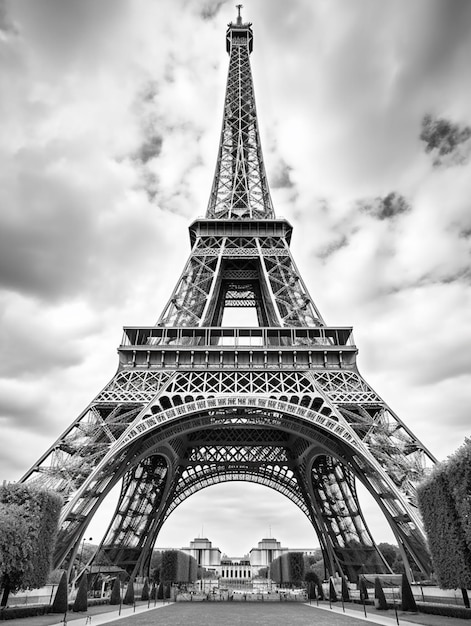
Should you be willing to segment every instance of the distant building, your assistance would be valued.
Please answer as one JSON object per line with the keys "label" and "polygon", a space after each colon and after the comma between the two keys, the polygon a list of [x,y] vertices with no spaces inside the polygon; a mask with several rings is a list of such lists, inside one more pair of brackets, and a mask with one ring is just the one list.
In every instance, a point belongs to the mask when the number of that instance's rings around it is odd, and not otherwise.
{"label": "distant building", "polygon": [[[258,574],[261,569],[269,567],[273,560],[288,552],[290,548],[282,547],[280,542],[273,538],[263,538],[256,547],[252,548],[248,554],[241,557],[230,557],[225,554],[221,555],[221,549],[212,546],[212,542],[206,538],[195,538],[188,547],[181,548],[182,551],[194,557],[199,565],[222,579],[233,582],[249,581]],[[295,549],[306,555],[313,555],[319,552],[319,548],[309,548],[305,549]]]}
{"label": "distant building", "polygon": [[238,558],[232,558],[225,555],[222,559],[219,574],[220,578],[228,581],[235,582],[249,581],[252,579],[253,575],[251,564],[248,557]]}
{"label": "distant building", "polygon": [[219,548],[212,548],[212,542],[205,538],[196,538],[190,542],[190,546],[182,548],[180,549],[184,552],[195,558],[198,565],[208,570],[212,570],[217,571],[221,564],[221,552]]}
{"label": "distant building", "polygon": [[267,567],[271,564],[274,559],[289,551],[288,548],[281,547],[281,543],[274,538],[265,538],[260,541],[257,547],[250,550],[250,562],[252,567],[258,571],[262,568]]}

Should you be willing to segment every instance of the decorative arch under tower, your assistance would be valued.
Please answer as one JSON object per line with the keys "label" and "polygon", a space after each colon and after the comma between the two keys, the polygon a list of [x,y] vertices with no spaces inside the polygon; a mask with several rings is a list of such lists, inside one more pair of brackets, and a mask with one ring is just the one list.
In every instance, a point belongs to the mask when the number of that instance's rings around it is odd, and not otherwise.
{"label": "decorative arch under tower", "polygon": [[[358,573],[390,571],[368,528],[356,493],[358,481],[372,494],[394,534],[405,561],[427,574],[432,568],[416,503],[416,484],[436,459],[360,375],[356,363],[357,350],[350,327],[334,327],[326,325],[295,265],[290,248],[292,225],[274,215],[261,148],[250,63],[253,41],[252,24],[243,22],[239,12],[237,21],[228,25],[226,39],[229,67],[218,156],[206,217],[189,225],[191,252],[174,290],[155,326],[125,327],[119,351],[119,365],[115,376],[22,479],[58,490],[65,498],[54,566],[71,563],[89,523],[112,488],[121,482],[121,491],[116,510],[101,547],[113,562],[135,575],[146,572],[155,541],[164,522],[181,502],[203,488],[227,481],[248,481],[270,487],[290,499],[307,516],[321,545],[327,569],[356,580]],[[250,309],[256,322],[252,327],[223,326],[224,314],[230,309]]]}

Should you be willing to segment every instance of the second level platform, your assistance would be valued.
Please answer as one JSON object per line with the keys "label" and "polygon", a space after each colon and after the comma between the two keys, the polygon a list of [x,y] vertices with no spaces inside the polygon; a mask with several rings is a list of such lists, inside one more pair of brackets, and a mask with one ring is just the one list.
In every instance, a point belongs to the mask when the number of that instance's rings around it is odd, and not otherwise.
{"label": "second level platform", "polygon": [[351,367],[355,365],[357,350],[354,341],[351,327],[223,327],[132,327],[124,327],[122,342],[118,349],[121,367],[155,367],[169,369],[184,367],[200,369],[209,367],[234,368],[328,368]]}

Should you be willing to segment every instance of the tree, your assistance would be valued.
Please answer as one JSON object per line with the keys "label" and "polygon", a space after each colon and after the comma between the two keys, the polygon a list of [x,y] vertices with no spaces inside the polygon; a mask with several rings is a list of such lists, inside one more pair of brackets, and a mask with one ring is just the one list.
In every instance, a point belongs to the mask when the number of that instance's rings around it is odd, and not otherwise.
{"label": "tree", "polygon": [[118,575],[114,581],[111,593],[110,600],[110,605],[117,605],[121,604],[121,584],[119,576]]}
{"label": "tree", "polygon": [[324,559],[321,556],[321,558],[309,567],[309,570],[314,572],[318,577],[321,582],[325,577],[326,576]]}
{"label": "tree", "polygon": [[400,557],[400,552],[398,547],[392,544],[384,542],[378,544],[378,548],[384,558],[394,572],[394,567]]}
{"label": "tree", "polygon": [[88,599],[87,595],[88,589],[88,577],[85,572],[81,577],[79,586],[75,600],[72,608],[73,612],[86,612],[88,608]]}
{"label": "tree", "polygon": [[45,584],[50,571],[53,552],[58,529],[58,522],[63,499],[55,492],[39,488],[34,485],[12,484],[0,486],[0,584],[4,590],[1,606],[6,606],[10,592],[26,589],[38,588]]}
{"label": "tree", "polygon": [[160,582],[157,591],[157,599],[160,600],[164,599],[164,586],[162,582]]}
{"label": "tree", "polygon": [[308,592],[309,599],[316,599],[316,586],[319,586],[320,582],[318,577],[315,572],[309,570],[309,571],[305,572],[305,576],[304,578],[307,584]]}
{"label": "tree", "polygon": [[55,596],[51,609],[51,613],[65,613],[68,608],[68,592],[67,575],[65,571],[63,571],[57,590]]}

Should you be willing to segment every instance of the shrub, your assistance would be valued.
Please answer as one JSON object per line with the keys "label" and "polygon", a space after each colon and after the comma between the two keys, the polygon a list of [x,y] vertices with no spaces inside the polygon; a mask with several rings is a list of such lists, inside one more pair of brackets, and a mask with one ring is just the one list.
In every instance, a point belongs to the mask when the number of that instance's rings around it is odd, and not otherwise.
{"label": "shrub", "polygon": [[51,609],[51,613],[65,613],[68,608],[68,592],[67,575],[65,571],[63,571],[54,599]]}
{"label": "shrub", "polygon": [[144,601],[148,601],[149,599],[149,587],[148,580],[146,577],[141,593],[141,600]]}
{"label": "shrub", "polygon": [[332,579],[330,579],[329,582],[329,600],[332,602],[337,602],[338,598],[337,599],[337,594]]}
{"label": "shrub", "polygon": [[401,592],[401,607],[403,611],[417,612],[417,605],[414,597],[408,580],[406,575],[402,573]]}
{"label": "shrub", "polygon": [[133,605],[135,602],[134,583],[131,579],[128,583],[123,601],[123,604],[129,605]]}
{"label": "shrub", "polygon": [[316,573],[312,571],[307,571],[305,574],[305,580],[307,585],[308,595],[308,599],[316,599],[316,588],[319,584],[319,579]]}
{"label": "shrub", "polygon": [[307,591],[308,599],[316,599],[316,583],[312,582],[313,581],[309,581],[306,583],[307,587]]}
{"label": "shrub", "polygon": [[162,582],[160,582],[158,587],[157,594],[157,599],[161,600],[164,599],[164,586]]}
{"label": "shrub", "polygon": [[362,575],[359,580],[359,584],[360,598],[363,602],[363,600],[368,600],[369,597],[365,578]]}
{"label": "shrub", "polygon": [[111,593],[110,600],[110,605],[120,605],[121,603],[121,585],[120,581],[119,576],[117,576],[114,581]]}
{"label": "shrub", "polygon": [[382,586],[379,578],[377,576],[375,579],[375,600],[378,601],[374,603],[379,610],[387,610],[388,606]]}
{"label": "shrub", "polygon": [[150,593],[150,598],[151,600],[155,600],[157,596],[157,590],[155,582],[153,582],[152,585]]}
{"label": "shrub", "polygon": [[350,595],[348,587],[347,582],[344,576],[342,576],[342,590],[341,588],[342,596],[342,600],[345,602],[350,602]]}
{"label": "shrub", "polygon": [[87,596],[88,586],[88,578],[86,573],[83,573],[82,577],[81,577],[79,586],[75,600],[72,608],[73,612],[86,612],[88,608],[88,600]]}

